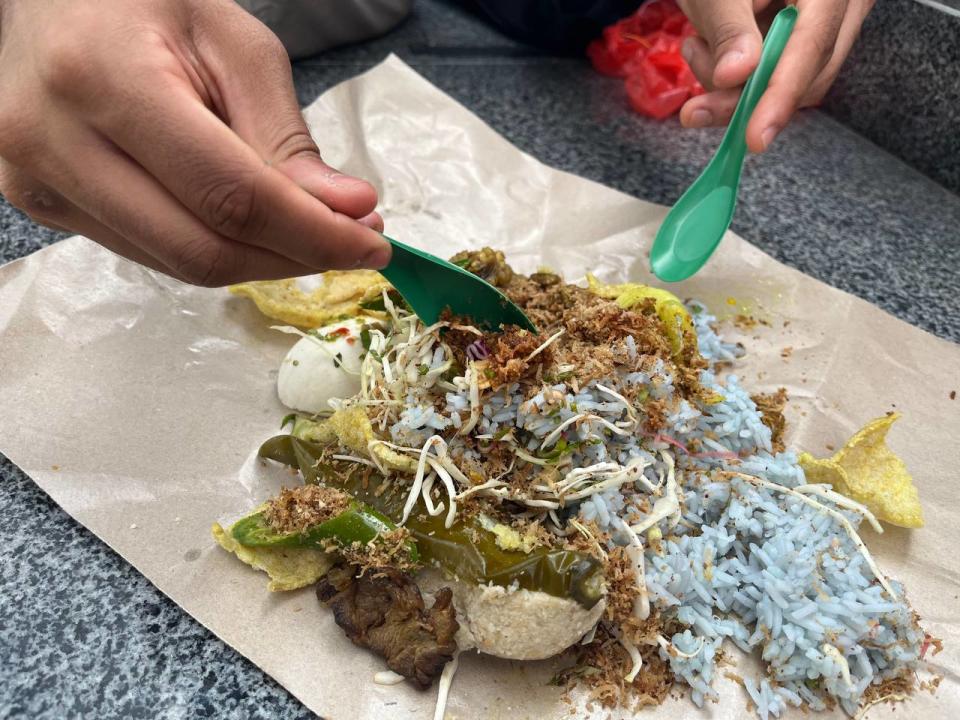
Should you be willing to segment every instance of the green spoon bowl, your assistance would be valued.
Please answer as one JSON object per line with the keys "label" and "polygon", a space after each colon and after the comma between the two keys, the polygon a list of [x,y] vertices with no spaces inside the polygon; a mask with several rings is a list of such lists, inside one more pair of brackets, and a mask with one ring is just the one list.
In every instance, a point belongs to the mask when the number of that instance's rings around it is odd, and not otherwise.
{"label": "green spoon bowl", "polygon": [[456,316],[469,317],[478,328],[493,332],[502,331],[503,327],[513,325],[535,332],[536,328],[523,312],[494,286],[461,267],[421,250],[411,247],[385,236],[392,246],[393,253],[391,261],[381,272],[403,297],[422,321],[429,325],[438,321],[446,309]]}
{"label": "green spoon bowl", "polygon": [[717,248],[732,220],[742,168],[746,152],[746,129],[751,116],[766,88],[794,27],[798,13],[794,6],[788,6],[777,14],[767,34],[758,66],[747,81],[722,141],[713,158],[697,179],[673,206],[660,227],[651,250],[652,272],[662,281],[675,282],[688,278],[697,272]]}

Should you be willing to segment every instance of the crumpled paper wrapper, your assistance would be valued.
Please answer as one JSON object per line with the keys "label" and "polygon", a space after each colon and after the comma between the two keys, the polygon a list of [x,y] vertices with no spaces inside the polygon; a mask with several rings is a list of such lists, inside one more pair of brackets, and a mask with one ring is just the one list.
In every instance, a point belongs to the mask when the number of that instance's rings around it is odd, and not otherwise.
{"label": "crumpled paper wrapper", "polygon": [[[324,718],[432,717],[436,691],[373,684],[382,661],[350,644],[309,590],[271,595],[262,576],[215,546],[209,534],[212,521],[237,517],[291,481],[282,469],[265,466],[254,456],[260,442],[278,431],[283,411],[275,396],[276,371],[292,339],[272,331],[250,302],[217,290],[191,288],[122,260],[83,238],[70,238],[0,270],[0,448],[75,518],[99,536],[199,621],[270,674]],[[956,508],[960,442],[960,402],[948,398],[960,382],[960,349],[890,316],[875,307],[782,265],[730,232],[718,252],[698,277],[670,289],[704,301],[722,317],[746,311],[763,323],[742,333],[726,322],[726,333],[744,340],[750,354],[737,371],[745,385],[758,392],[784,386],[789,390],[790,446],[824,456],[866,421],[895,408],[904,415],[888,439],[917,479],[928,525],[920,531],[863,529],[864,539],[888,574],[903,581],[928,631],[944,640],[945,651],[932,659],[946,677],[935,696],[921,691],[897,716],[954,718],[960,714],[960,524]],[[547,265],[574,280],[588,270],[609,281],[651,281],[646,254],[666,209],[546,166],[517,150],[472,114],[393,57],[369,72],[329,91],[305,111],[332,165],[375,182],[391,235],[444,256],[467,247],[498,246],[522,272]],[[570,708],[547,683],[555,663],[517,663],[464,655],[448,704],[448,718],[568,718]],[[685,697],[644,713],[648,718],[745,717],[746,694],[719,672],[720,703],[700,712]],[[754,660],[737,656],[737,673],[757,672]],[[877,706],[868,716],[889,717],[888,706]]]}

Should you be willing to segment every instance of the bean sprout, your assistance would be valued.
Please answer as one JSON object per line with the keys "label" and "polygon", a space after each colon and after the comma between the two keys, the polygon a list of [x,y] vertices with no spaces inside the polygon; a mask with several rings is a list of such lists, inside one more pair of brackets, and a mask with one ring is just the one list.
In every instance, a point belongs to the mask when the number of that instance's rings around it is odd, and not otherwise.
{"label": "bean sprout", "polygon": [[679,490],[672,456],[665,452],[661,452],[661,456],[667,466],[665,495],[655,501],[652,511],[643,522],[634,525],[629,528],[638,535],[643,533],[663,520],[671,517],[675,518],[674,524],[680,520],[679,515],[680,509],[678,492]]}
{"label": "bean sprout", "polygon": [[431,436],[424,445],[421,451],[415,476],[405,504],[399,525],[405,524],[409,517],[419,495],[421,490],[428,458],[429,451],[433,443],[438,440],[443,442],[439,436]]}
{"label": "bean sprout", "polygon": [[633,614],[638,620],[645,620],[649,617],[650,611],[649,596],[645,580],[645,562],[643,545],[638,533],[636,532],[621,519],[617,518],[619,527],[628,534],[629,544],[626,550],[627,556],[633,564],[637,584],[638,596],[634,599]]}
{"label": "bean sprout", "polygon": [[444,720],[446,705],[450,688],[451,688],[453,679],[457,671],[459,664],[460,651],[457,650],[450,661],[443,668],[438,684],[438,693],[434,716],[434,720]]}
{"label": "bean sprout", "polygon": [[642,657],[636,645],[622,634],[618,629],[611,632],[624,648],[630,657],[632,664],[631,670],[623,678],[629,683],[633,682],[642,668],[643,664]]}
{"label": "bean sprout", "polygon": [[681,658],[690,659],[696,657],[702,650],[705,644],[705,639],[702,635],[697,638],[699,642],[696,649],[690,653],[686,653],[680,650],[663,636],[658,634],[657,637],[657,643],[666,651],[670,654]]}
{"label": "bean sprout", "polygon": [[462,425],[457,434],[460,435],[467,435],[478,424],[481,414],[479,391],[479,386],[476,367],[472,363],[467,369],[466,374],[469,385],[470,413],[468,421]]}
{"label": "bean sprout", "polygon": [[432,473],[424,480],[421,493],[428,515],[432,517],[440,514],[445,508],[443,501],[436,506],[434,505],[431,493],[436,477],[436,472]]}
{"label": "bean sprout", "polygon": [[877,579],[886,592],[894,599],[898,598],[892,587],[873,559],[869,551],[847,518],[839,512],[820,503],[797,491],[775,483],[753,476],[737,472],[731,472],[730,474],[741,478],[755,485],[790,495],[830,516],[840,523],[864,558]]}
{"label": "bean sprout", "polygon": [[624,396],[610,388],[600,384],[596,384],[596,388],[600,391],[618,400],[624,404],[627,413],[631,421],[634,426],[639,425],[639,419],[636,414],[636,412],[632,405]]}
{"label": "bean sprout", "polygon": [[350,455],[336,454],[329,456],[333,459],[338,460],[352,462],[378,469],[376,464],[372,461],[364,458]]}
{"label": "bean sprout", "polygon": [[528,363],[550,345],[557,340],[566,332],[565,329],[561,329],[552,335],[543,343],[531,352],[524,360],[525,363]]}
{"label": "bean sprout", "polygon": [[821,648],[823,652],[834,660],[840,667],[842,677],[849,690],[855,689],[852,681],[848,662],[839,649],[832,645],[825,643]]}
{"label": "bean sprout", "polygon": [[865,506],[841,494],[820,485],[810,484],[795,487],[796,492],[814,494],[832,501],[836,505],[849,509],[863,516],[870,524],[873,529],[879,534],[883,533],[884,529],[872,512]]}
{"label": "bean sprout", "polygon": [[443,483],[447,491],[449,499],[449,505],[444,525],[448,530],[453,524],[457,507],[455,498],[456,496],[456,490],[453,483],[453,479],[444,467],[442,463],[433,458],[426,458],[431,466]]}

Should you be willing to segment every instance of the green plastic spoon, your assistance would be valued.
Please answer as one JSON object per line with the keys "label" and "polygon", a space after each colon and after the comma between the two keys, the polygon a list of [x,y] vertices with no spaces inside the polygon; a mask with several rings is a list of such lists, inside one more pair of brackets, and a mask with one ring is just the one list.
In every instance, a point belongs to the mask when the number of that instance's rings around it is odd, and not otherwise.
{"label": "green plastic spoon", "polygon": [[746,147],[745,131],[754,110],[765,90],[793,29],[798,15],[796,7],[788,6],[777,14],[765,38],[759,64],[747,82],[716,154],[698,178],[673,206],[660,227],[651,250],[651,263],[654,274],[663,281],[674,282],[686,279],[698,271],[714,252],[732,220]]}
{"label": "green plastic spoon", "polygon": [[429,325],[439,320],[443,311],[449,308],[454,315],[470,317],[479,328],[490,331],[500,331],[502,325],[515,325],[536,333],[535,326],[522,311],[495,287],[467,270],[428,253],[408,246],[385,236],[392,246],[393,254],[390,264],[380,271],[408,303],[423,322]]}

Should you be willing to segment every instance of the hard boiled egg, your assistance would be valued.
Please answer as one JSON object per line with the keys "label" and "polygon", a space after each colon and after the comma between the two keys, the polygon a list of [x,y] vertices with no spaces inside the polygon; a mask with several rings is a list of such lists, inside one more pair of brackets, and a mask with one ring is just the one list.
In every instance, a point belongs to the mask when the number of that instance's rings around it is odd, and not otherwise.
{"label": "hard boiled egg", "polygon": [[330,409],[329,400],[333,398],[348,398],[360,392],[360,374],[362,347],[361,336],[362,322],[354,318],[327,325],[311,332],[309,337],[303,337],[291,348],[281,365],[278,377],[278,393],[280,401],[289,408],[312,414]]}

